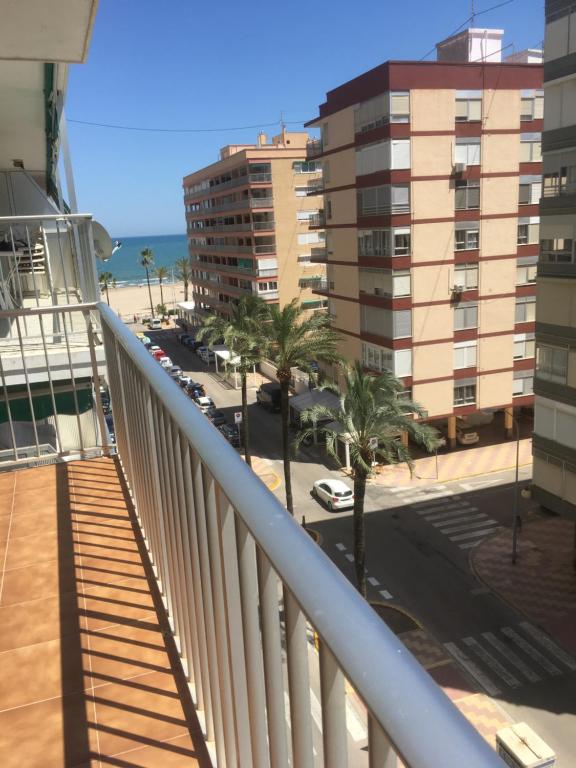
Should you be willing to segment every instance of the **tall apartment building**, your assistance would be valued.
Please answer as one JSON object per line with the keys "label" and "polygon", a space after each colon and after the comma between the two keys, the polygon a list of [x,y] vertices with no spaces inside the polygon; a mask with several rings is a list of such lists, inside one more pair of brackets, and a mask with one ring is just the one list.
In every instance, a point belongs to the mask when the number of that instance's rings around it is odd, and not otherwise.
{"label": "tall apartment building", "polygon": [[310,310],[326,307],[326,299],[312,294],[312,286],[325,275],[324,266],[312,263],[312,258],[324,242],[324,232],[310,226],[318,223],[322,175],[320,162],[306,157],[308,133],[283,131],[268,144],[265,134],[261,134],[256,145],[230,145],[222,148],[217,162],[185,177],[183,183],[190,257],[192,262],[192,292],[195,315],[200,318],[211,312],[226,314],[242,294],[256,294],[268,302],[283,305],[296,297]]}
{"label": "tall apartment building", "polygon": [[327,286],[318,293],[327,297],[334,327],[342,333],[342,352],[348,360],[361,359],[369,370],[392,370],[432,419],[447,419],[450,442],[455,443],[456,416],[471,418],[475,412],[506,409],[505,426],[511,435],[513,407],[533,405],[535,286],[541,180],[542,66],[534,63],[535,51],[515,56],[514,63],[501,61],[503,31],[470,29],[438,45],[437,62],[390,61],[332,90],[309,125],[321,128],[325,200]]}
{"label": "tall apartment building", "polygon": [[572,0],[547,0],[544,75],[545,107],[543,141],[543,196],[541,202],[541,244],[537,286],[536,327],[537,354],[535,420],[533,446],[535,496],[546,506],[557,512],[576,519],[576,264],[575,253],[576,231],[576,36],[576,6]]}

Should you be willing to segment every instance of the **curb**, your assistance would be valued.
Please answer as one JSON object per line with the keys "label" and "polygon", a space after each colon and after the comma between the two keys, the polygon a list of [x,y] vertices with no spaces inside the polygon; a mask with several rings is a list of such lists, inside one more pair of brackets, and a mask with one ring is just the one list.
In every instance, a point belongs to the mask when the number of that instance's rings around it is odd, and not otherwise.
{"label": "curb", "polygon": [[[444,484],[481,476],[490,475],[515,469],[515,465],[507,467],[500,467],[496,469],[463,475],[446,479],[425,478],[415,475],[419,480],[428,480],[432,485],[442,483]],[[385,488],[390,487],[394,487],[394,484],[389,485],[373,481],[371,484],[375,486],[380,486]],[[519,468],[530,466],[534,463],[530,461],[519,465]],[[414,487],[418,487],[418,485],[414,483]]]}

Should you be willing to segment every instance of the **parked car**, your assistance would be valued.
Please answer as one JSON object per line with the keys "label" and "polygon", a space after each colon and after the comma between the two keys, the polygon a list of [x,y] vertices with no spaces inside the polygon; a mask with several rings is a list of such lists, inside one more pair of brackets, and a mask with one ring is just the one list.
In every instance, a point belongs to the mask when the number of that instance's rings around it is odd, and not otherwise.
{"label": "parked car", "polygon": [[157,345],[152,344],[148,346],[148,351],[151,353],[149,354],[154,354],[154,352],[160,350],[160,347]]}
{"label": "parked car", "polygon": [[312,491],[313,495],[319,500],[323,501],[331,511],[353,507],[354,501],[354,495],[352,490],[343,481],[331,479],[323,479],[315,482]]}
{"label": "parked car", "polygon": [[186,387],[185,387],[187,394],[194,398],[206,395],[205,389],[203,385],[197,382],[190,380]]}
{"label": "parked car", "polygon": [[158,348],[151,353],[154,358],[158,361],[162,358],[167,356],[166,352],[160,348]]}
{"label": "parked car", "polygon": [[185,389],[188,385],[193,383],[193,380],[188,376],[184,375],[180,375],[177,380],[177,382],[181,388]]}
{"label": "parked car", "polygon": [[206,410],[205,414],[214,426],[218,427],[226,423],[226,417],[224,413],[220,410],[213,408]]}
{"label": "parked car", "polygon": [[215,358],[214,352],[207,347],[201,345],[196,351],[199,357],[207,364],[214,362]]}
{"label": "parked car", "polygon": [[183,373],[181,368],[179,365],[175,365],[173,364],[171,368],[168,371],[170,375],[174,380],[178,380],[182,374]]}
{"label": "parked car", "polygon": [[194,401],[203,413],[205,413],[210,410],[215,408],[215,404],[211,397],[204,396],[194,397]]}
{"label": "parked car", "polygon": [[187,340],[191,338],[190,334],[186,333],[180,333],[176,335],[179,342],[179,343],[184,344],[185,344]]}
{"label": "parked car", "polygon": [[236,425],[231,425],[227,423],[223,423],[218,429],[233,447],[238,448],[240,447],[241,443],[239,431]]}
{"label": "parked car", "polygon": [[203,346],[202,342],[197,340],[190,336],[184,343],[184,346],[193,351],[197,351],[199,347]]}
{"label": "parked car", "polygon": [[114,422],[113,417],[111,412],[105,413],[105,419],[109,437],[111,443],[114,444],[116,443],[115,436]]}
{"label": "parked car", "polygon": [[270,382],[261,385],[256,394],[257,403],[271,412],[279,412],[281,408],[281,393],[280,384],[275,382]]}
{"label": "parked car", "polygon": [[456,436],[457,442],[461,445],[472,445],[478,443],[480,438],[479,435],[476,431],[466,428],[457,424],[456,429]]}
{"label": "parked car", "polygon": [[173,363],[170,357],[166,356],[159,358],[158,362],[159,362],[162,367],[166,370],[170,370],[172,368],[173,364]]}
{"label": "parked car", "polygon": [[148,324],[148,328],[151,330],[161,330],[162,326],[161,319],[156,317],[154,317],[149,320]]}

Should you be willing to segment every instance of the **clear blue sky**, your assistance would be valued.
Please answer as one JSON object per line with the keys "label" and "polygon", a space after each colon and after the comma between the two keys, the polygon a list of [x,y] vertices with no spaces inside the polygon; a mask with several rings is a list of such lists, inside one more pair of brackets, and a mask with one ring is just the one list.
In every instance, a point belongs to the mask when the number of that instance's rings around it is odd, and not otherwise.
{"label": "clear blue sky", "polygon": [[[455,31],[470,15],[470,0],[409,0],[397,4],[387,0],[325,0],[284,2],[223,0],[208,2],[193,0],[100,0],[88,61],[71,68],[67,106],[68,119],[151,127],[180,128],[212,128],[263,125],[278,120],[282,110],[286,121],[303,121],[315,116],[326,91],[389,59],[419,59],[442,39]],[[91,211],[114,236],[184,233],[185,227],[181,188],[182,176],[217,159],[218,148],[228,143],[253,143],[259,129],[190,134],[144,133],[68,124],[80,211]],[[543,40],[543,0],[517,0],[478,17],[475,25],[505,28],[505,44],[513,43],[516,50],[537,45]],[[503,0],[475,0],[477,14]]]}

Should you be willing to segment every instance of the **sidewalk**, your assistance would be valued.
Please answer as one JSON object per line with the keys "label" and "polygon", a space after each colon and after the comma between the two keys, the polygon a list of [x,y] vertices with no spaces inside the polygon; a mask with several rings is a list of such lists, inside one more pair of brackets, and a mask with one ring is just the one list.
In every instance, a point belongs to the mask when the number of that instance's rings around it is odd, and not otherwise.
{"label": "sidewalk", "polygon": [[570,652],[576,654],[576,570],[573,564],[574,522],[558,517],[553,517],[525,523],[519,537],[518,556],[516,566],[511,564],[512,535],[510,530],[505,530],[485,540],[472,551],[471,564],[477,576],[491,589],[547,632]]}
{"label": "sidewalk", "polygon": [[[444,454],[416,459],[412,478],[406,465],[385,465],[376,468],[374,476],[370,480],[371,484],[386,486],[409,486],[428,485],[435,482],[444,483],[468,477],[506,470],[516,467],[516,441],[507,441],[502,443],[475,448],[463,448]],[[532,461],[532,439],[524,439],[520,441],[519,466],[529,465]]]}

